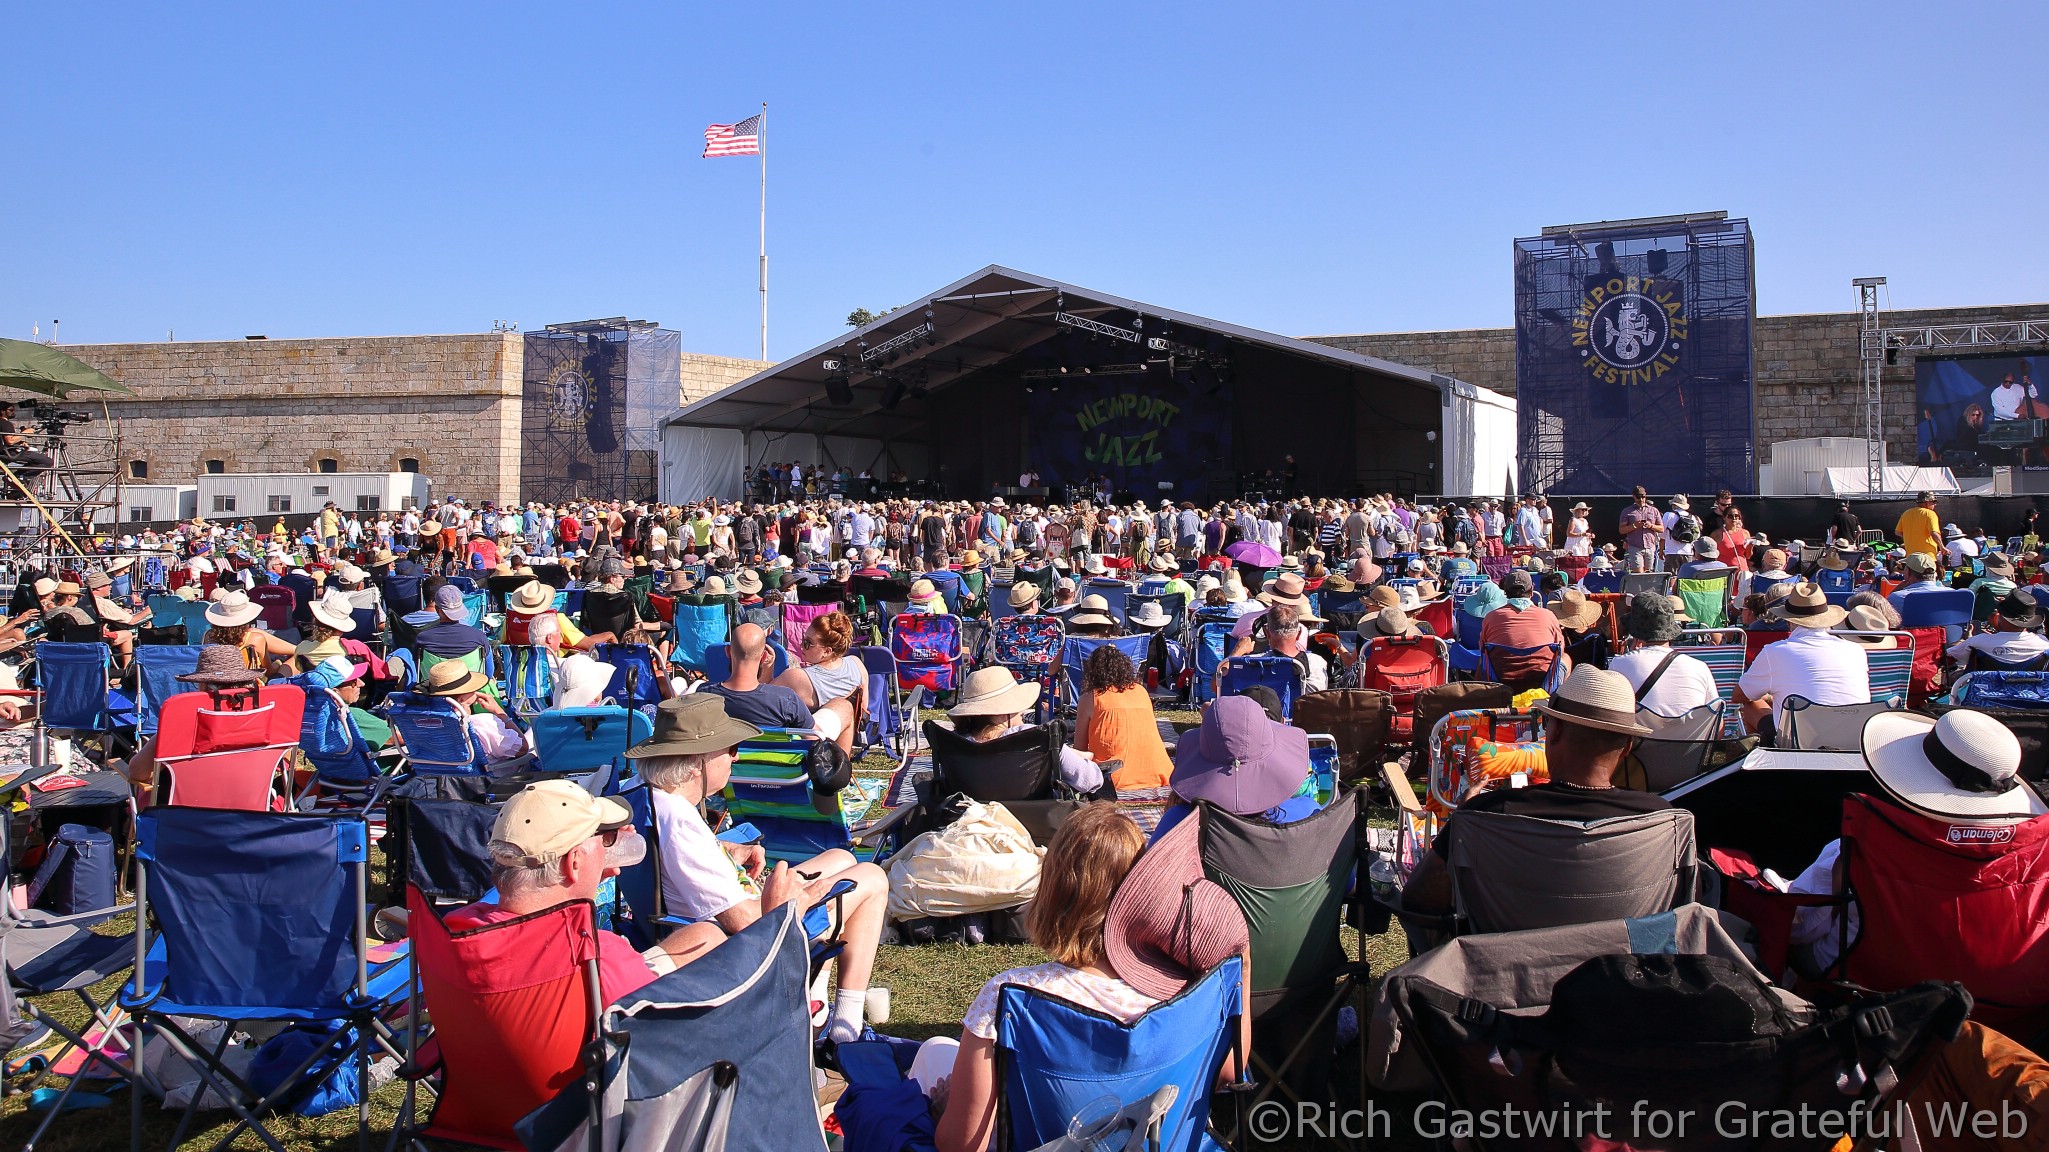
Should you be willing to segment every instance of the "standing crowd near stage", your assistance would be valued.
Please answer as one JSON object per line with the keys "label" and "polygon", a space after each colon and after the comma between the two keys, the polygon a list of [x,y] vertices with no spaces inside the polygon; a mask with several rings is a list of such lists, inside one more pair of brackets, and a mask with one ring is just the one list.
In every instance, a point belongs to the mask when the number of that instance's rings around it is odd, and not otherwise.
{"label": "standing crowd near stage", "polygon": [[[787,921],[829,949],[808,997],[821,1060],[850,1084],[830,1120],[849,1149],[990,1148],[1003,1121],[1030,1147],[1062,1135],[1076,1102],[1048,1088],[1060,1117],[1015,1114],[1059,1055],[1021,1049],[1013,1014],[1081,1008],[1098,1029],[1177,1019],[1165,1048],[1202,1056],[1178,1101],[1145,1108],[1155,1083],[1114,1087],[1116,1122],[1185,1133],[1243,1123],[1210,1080],[1329,1098],[1332,1052],[1350,1050],[1382,1088],[1433,1089],[1469,1107],[1489,1099],[1486,1052],[1622,1051],[1864,1031],[1855,1078],[1827,1061],[1771,1063],[1770,1099],[1806,1099],[1815,1082],[1847,1100],[2019,1109],[2049,1133],[2049,808],[2042,791],[2049,605],[2034,525],[1943,524],[1926,492],[1894,524],[1863,526],[1847,504],[1796,540],[1749,532],[1738,498],[1636,493],[1614,523],[1594,523],[1589,504],[1539,496],[1420,502],[1395,495],[1220,502],[858,499],[816,493],[860,478],[778,469],[756,476],[768,501],[468,503],[372,514],[326,507],[304,527],[201,520],[104,541],[104,552],[25,574],[0,633],[0,650],[105,643],[110,692],[136,703],[160,643],[193,649],[179,683],[221,712],[276,686],[333,702],[343,740],[382,765],[368,804],[455,798],[479,805],[489,895],[434,913],[452,934],[419,935],[421,907],[392,892],[376,930],[438,948],[522,924],[651,869],[664,918],[632,909],[636,933],[597,932],[600,998],[616,1006]],[[1031,942],[1047,958],[989,980],[950,1036],[867,1049],[888,1028],[888,991],[870,987],[879,946],[930,940]],[[1799,860],[1694,841],[1694,809],[1719,771],[1771,808],[1770,772],[1805,755],[1864,782],[1847,809],[1833,795]],[[71,773],[124,780],[146,812],[201,785],[172,733],[61,731],[30,707],[0,703],[16,739],[43,722],[76,758]],[[548,728],[608,708],[646,713],[625,757],[640,800],[550,777]],[[488,1144],[573,1077],[584,1050],[512,1032],[488,1040],[522,1068],[503,1098],[465,1114]],[[1413,958],[1358,1004],[1339,1002],[1338,918],[1369,933],[1402,923]],[[1758,1092],[1754,1068],[1677,1088],[1622,1062],[1571,1090],[1615,1100]],[[1473,1007],[1551,1010],[1546,1031],[1430,1029],[1431,994]],[[276,799],[305,810],[345,810],[367,794],[323,792],[324,766],[307,743],[286,760]],[[800,733],[795,817],[749,792],[780,732]],[[452,716],[475,773],[426,771],[419,715]],[[438,1027],[506,1027],[487,1012],[436,1008],[431,997],[493,994],[442,972],[428,1002]],[[893,854],[841,835],[876,810],[913,808]],[[1553,969],[1554,984],[1480,979],[1486,964]],[[895,771],[870,788],[851,765],[885,752]],[[776,846],[785,817],[809,823],[803,852]],[[968,784],[981,764],[1002,765],[1003,787]],[[1744,1004],[1743,1024],[1709,1005],[1716,994]],[[5,674],[49,682],[33,659]],[[534,963],[567,944],[535,936]],[[2039,1134],[1985,1147],[2040,1148]]]}

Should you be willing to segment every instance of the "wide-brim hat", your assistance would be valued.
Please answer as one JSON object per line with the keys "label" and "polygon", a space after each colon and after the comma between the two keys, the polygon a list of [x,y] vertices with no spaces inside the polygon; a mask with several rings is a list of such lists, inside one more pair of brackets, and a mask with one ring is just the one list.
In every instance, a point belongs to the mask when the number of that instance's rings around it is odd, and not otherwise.
{"label": "wide-brim hat", "polygon": [[1306,607],[1308,603],[1302,578],[1298,572],[1282,571],[1257,598],[1267,604]]}
{"label": "wide-brim hat", "polygon": [[1127,615],[1127,623],[1132,626],[1151,629],[1164,628],[1171,624],[1172,620],[1157,601],[1148,600],[1141,603],[1137,611]]}
{"label": "wide-brim hat", "polygon": [[509,608],[529,612],[539,611],[548,607],[553,603],[553,588],[538,580],[530,580],[517,588],[508,596],[507,603]]}
{"label": "wide-brim hat", "polygon": [[1555,694],[1532,706],[1535,711],[1560,721],[1627,735],[1648,736],[1652,731],[1635,720],[1636,700],[1629,681],[1618,673],[1583,665],[1574,668]]}
{"label": "wide-brim hat", "polygon": [[1010,587],[1007,599],[1012,608],[1022,608],[1038,602],[1042,593],[1038,583],[1031,581],[1019,581]]}
{"label": "wide-brim hat", "polygon": [[735,586],[740,595],[756,595],[762,591],[763,585],[760,575],[751,569],[741,570],[736,579]]}
{"label": "wide-brim hat", "polygon": [[1118,622],[1110,614],[1107,599],[1101,595],[1091,594],[1081,599],[1067,622],[1071,625],[1090,625],[1113,626]]}
{"label": "wide-brim hat", "polygon": [[250,624],[262,615],[262,607],[249,599],[246,593],[241,591],[229,591],[207,607],[204,615],[208,623],[221,627],[234,627]]}
{"label": "wide-brim hat", "polygon": [[693,755],[723,751],[763,734],[760,728],[726,714],[723,699],[715,693],[700,692],[662,701],[657,708],[653,734],[627,750],[626,756],[631,759],[665,756]]}
{"label": "wide-brim hat", "polygon": [[1836,548],[1829,548],[1824,551],[1819,560],[1819,566],[1824,569],[1835,571],[1845,570],[1849,568],[1849,561]]}
{"label": "wide-brim hat", "polygon": [[1914,712],[1887,711],[1871,716],[1862,732],[1862,750],[1871,773],[1891,796],[1910,808],[1939,818],[1979,822],[2013,823],[2049,813],[2049,805],[2019,774],[2021,747],[2013,732],[1996,718],[1970,709],[1954,709],[1937,718]]}
{"label": "wide-brim hat", "polygon": [[1557,599],[1547,606],[1558,619],[1561,627],[1579,631],[1583,631],[1602,618],[1604,608],[1599,604],[1588,600],[1584,592],[1578,589],[1569,588],[1562,591]]}
{"label": "wide-brim hat", "polygon": [[1623,621],[1623,633],[1631,638],[1654,644],[1667,643],[1679,637],[1683,630],[1683,621],[1674,603],[1674,597],[1647,594],[1633,598]]}
{"label": "wide-brim hat", "polygon": [[2011,576],[2014,572],[2014,566],[2012,560],[2003,553],[1992,553],[1984,558],[1984,568],[1987,573],[2007,576]]}
{"label": "wide-brim hat", "polygon": [[2007,622],[2024,629],[2042,628],[2045,620],[2045,611],[2040,601],[2029,588],[2017,588],[2000,599],[1996,607],[1997,614]]}
{"label": "wide-brim hat", "polygon": [[968,549],[961,554],[960,565],[963,569],[971,569],[980,567],[982,558],[978,550]]}
{"label": "wide-brim hat", "polygon": [[1953,523],[1943,526],[1942,533],[1945,540],[1954,540],[1963,538],[1963,534],[1959,526]]}
{"label": "wide-brim hat", "polygon": [[728,589],[723,578],[717,575],[707,576],[703,586],[703,594],[707,596],[723,596],[728,594]]}
{"label": "wide-brim hat", "polygon": [[1008,668],[993,666],[972,672],[962,684],[956,704],[948,712],[949,717],[1000,716],[1020,714],[1030,710],[1039,698],[1040,686],[1036,683],[1020,683]]}
{"label": "wide-brim hat", "polygon": [[1178,564],[1170,554],[1163,552],[1153,554],[1148,563],[1148,567],[1151,571],[1164,573],[1177,570]]}
{"label": "wide-brim hat", "polygon": [[557,707],[583,707],[597,704],[616,672],[616,666],[582,652],[574,652],[563,657],[555,677]]}
{"label": "wide-brim hat", "polygon": [[932,581],[923,578],[912,581],[907,598],[912,602],[927,603],[941,596]]}
{"label": "wide-brim hat", "polygon": [[1417,635],[1417,629],[1412,619],[1399,606],[1382,609],[1362,617],[1359,630],[1381,636],[1394,637],[1405,637]]}
{"label": "wide-brim hat", "polygon": [[1198,820],[1185,820],[1147,847],[1120,883],[1106,912],[1103,929],[1105,959],[1121,979],[1144,995],[1167,1000],[1222,961],[1248,948],[1249,930],[1243,912],[1230,893],[1206,877],[1201,858]]}
{"label": "wide-brim hat", "polygon": [[470,668],[462,660],[452,659],[438,662],[422,676],[419,691],[426,695],[441,696],[462,695],[483,690],[491,684],[490,677]]}
{"label": "wide-brim hat", "polygon": [[1783,602],[1774,609],[1775,616],[1793,626],[1814,629],[1833,629],[1847,617],[1845,607],[1830,604],[1821,589],[1813,583],[1803,581],[1794,584]]}
{"label": "wide-brim hat", "polygon": [[336,594],[331,596],[324,596],[310,605],[310,611],[314,618],[320,622],[343,632],[352,631],[355,625],[352,606],[345,596]]}
{"label": "wide-brim hat", "polygon": [[1883,611],[1867,603],[1846,608],[1845,626],[1847,633],[1843,638],[1864,646],[1878,648],[1897,647],[1897,637],[1879,634],[1891,632],[1890,624]]}
{"label": "wide-brim hat", "polygon": [[1307,735],[1305,731],[1271,721],[1258,702],[1243,696],[1226,696],[1212,702],[1199,726],[1182,734],[1176,745],[1170,782],[1176,794],[1189,801],[1206,800],[1238,815],[1257,815],[1296,794],[1309,770]]}
{"label": "wide-brim hat", "polygon": [[194,671],[174,677],[180,682],[189,683],[234,685],[252,683],[262,678],[260,673],[249,667],[240,647],[226,644],[210,644],[202,646]]}
{"label": "wide-brim hat", "polygon": [[1586,512],[1591,511],[1590,505],[1583,501],[1579,501],[1572,505],[1569,510],[1573,512]]}

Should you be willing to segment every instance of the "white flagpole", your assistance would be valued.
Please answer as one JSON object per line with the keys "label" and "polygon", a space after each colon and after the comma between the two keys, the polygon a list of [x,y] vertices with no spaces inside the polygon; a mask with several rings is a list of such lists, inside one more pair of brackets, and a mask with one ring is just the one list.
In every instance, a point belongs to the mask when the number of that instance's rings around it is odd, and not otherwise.
{"label": "white flagpole", "polygon": [[759,288],[761,299],[761,360],[768,361],[768,299],[766,238],[766,103],[762,102],[761,123],[757,130],[757,149],[760,160],[761,182]]}

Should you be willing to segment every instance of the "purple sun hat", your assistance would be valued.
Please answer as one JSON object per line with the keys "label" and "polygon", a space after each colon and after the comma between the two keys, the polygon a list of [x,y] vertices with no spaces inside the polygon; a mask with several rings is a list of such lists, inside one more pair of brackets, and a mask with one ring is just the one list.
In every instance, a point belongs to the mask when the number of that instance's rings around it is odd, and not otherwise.
{"label": "purple sun hat", "polygon": [[1308,738],[1305,731],[1271,721],[1258,702],[1242,695],[1217,698],[1205,714],[1201,726],[1181,735],[1175,750],[1175,764],[1170,780],[1175,794],[1188,801],[1206,800],[1236,815],[1258,815],[1296,794],[1309,772]]}

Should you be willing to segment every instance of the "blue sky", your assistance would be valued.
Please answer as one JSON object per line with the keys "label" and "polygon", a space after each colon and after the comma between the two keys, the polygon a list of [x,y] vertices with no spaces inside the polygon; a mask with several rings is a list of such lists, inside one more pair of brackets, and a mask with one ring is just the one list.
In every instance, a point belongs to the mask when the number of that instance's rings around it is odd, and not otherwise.
{"label": "blue sky", "polygon": [[896,305],[993,262],[1172,307],[1294,335],[1510,324],[1510,241],[1550,224],[1722,208],[1753,222],[1761,312],[1848,310],[1855,275],[1889,275],[1894,307],[2049,301],[2048,150],[2013,133],[2048,102],[2035,61],[2049,31],[2049,5],[1977,5],[1931,21],[1926,6],[1881,4],[1553,5],[1186,4],[279,4],[15,6],[5,18],[11,50],[0,74],[0,118],[17,164],[0,188],[0,335],[20,337],[58,317],[64,343],[471,331],[629,313],[682,330],[689,351],[755,355],[758,168],[751,159],[700,160],[703,126],[770,106],[771,355],[790,356],[837,333],[848,309]]}

